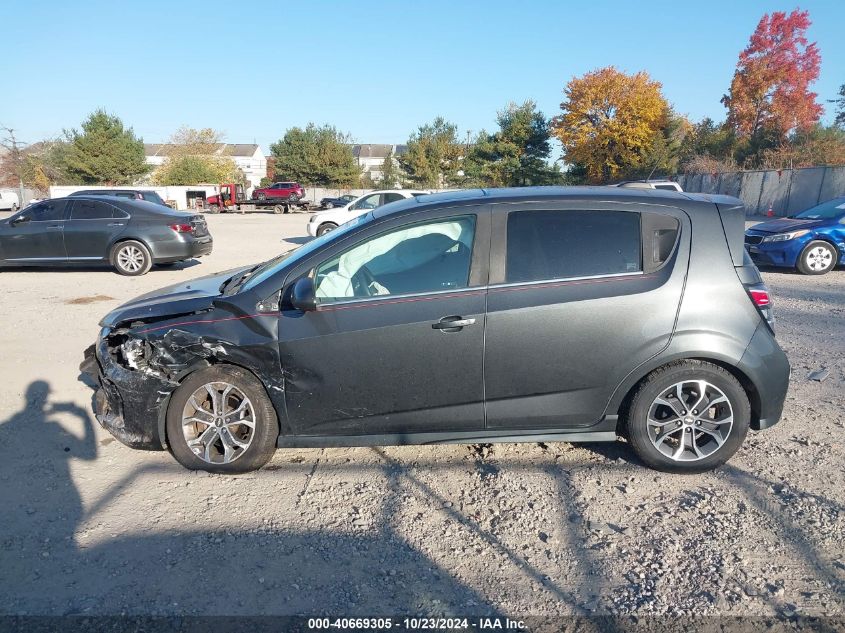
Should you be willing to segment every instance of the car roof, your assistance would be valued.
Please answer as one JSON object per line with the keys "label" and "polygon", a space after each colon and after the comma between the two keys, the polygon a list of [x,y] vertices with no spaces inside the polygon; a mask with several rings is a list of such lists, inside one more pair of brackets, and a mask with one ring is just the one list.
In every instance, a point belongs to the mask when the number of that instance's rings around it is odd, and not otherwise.
{"label": "car roof", "polygon": [[140,199],[133,199],[110,195],[80,193],[76,195],[69,195],[62,198],[54,198],[53,200],[74,198],[74,200],[83,200],[88,199],[92,201],[103,202],[103,198],[109,198],[108,203],[119,207],[154,213],[167,215],[171,213],[190,214],[190,212],[185,212],[164,207],[159,204]]}
{"label": "car roof", "polygon": [[377,208],[373,211],[374,217],[380,218],[414,209],[419,209],[423,206],[442,206],[479,203],[563,201],[574,199],[604,200],[610,202],[653,203],[676,207],[684,203],[694,202],[736,206],[741,206],[742,202],[738,199],[730,196],[715,194],[698,194],[669,190],[626,188],[599,186],[537,186],[531,187],[474,189],[454,190],[413,197]]}

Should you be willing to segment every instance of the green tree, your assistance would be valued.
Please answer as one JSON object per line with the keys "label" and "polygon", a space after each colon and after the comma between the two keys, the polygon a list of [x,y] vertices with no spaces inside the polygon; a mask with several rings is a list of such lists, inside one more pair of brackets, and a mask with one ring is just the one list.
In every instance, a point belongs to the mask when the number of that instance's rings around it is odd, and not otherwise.
{"label": "green tree", "polygon": [[682,160],[685,140],[693,131],[694,127],[687,118],[676,113],[670,108],[663,125],[653,137],[651,145],[644,150],[640,163],[637,167],[629,170],[625,173],[625,177],[633,179],[671,176],[679,172],[681,160]]}
{"label": "green tree", "polygon": [[845,84],[841,85],[836,99],[829,100],[829,103],[833,103],[836,104],[836,114],[834,124],[845,129]]}
{"label": "green tree", "polygon": [[350,136],[329,125],[317,126],[310,122],[305,129],[294,127],[287,130],[283,138],[271,145],[271,153],[274,159],[275,178],[294,180],[306,185],[328,187],[353,187],[359,184],[362,170],[357,164],[352,153],[352,145]]}
{"label": "green tree", "polygon": [[69,146],[63,156],[64,170],[71,180],[86,184],[103,184],[107,185],[130,184],[151,169],[145,162],[143,141],[134,134],[132,129],[125,127],[120,118],[108,114],[103,110],[96,110],[81,125],[81,132],[74,129],[64,132]]}
{"label": "green tree", "polygon": [[392,189],[397,187],[402,181],[400,170],[396,163],[392,150],[389,150],[387,155],[384,159],[381,171],[381,178],[377,184],[377,189]]}
{"label": "green tree", "polygon": [[398,159],[400,167],[407,175],[407,180],[414,186],[425,188],[435,188],[459,183],[461,179],[459,172],[464,148],[457,141],[457,126],[438,116],[432,123],[421,126],[409,137],[407,152]]}
{"label": "green tree", "polygon": [[520,105],[512,103],[496,117],[500,130],[492,134],[482,132],[468,152],[463,165],[467,183],[481,186],[504,187],[556,184],[561,183],[562,175],[559,168],[547,163],[551,151],[549,123],[542,112],[537,111],[535,102],[529,100]]}

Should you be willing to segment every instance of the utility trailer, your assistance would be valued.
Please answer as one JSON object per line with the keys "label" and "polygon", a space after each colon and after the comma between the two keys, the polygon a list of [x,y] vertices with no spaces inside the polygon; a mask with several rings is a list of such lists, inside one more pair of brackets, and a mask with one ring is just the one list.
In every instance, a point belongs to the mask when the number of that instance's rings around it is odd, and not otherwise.
{"label": "utility trailer", "polygon": [[206,201],[208,213],[229,213],[238,212],[242,213],[271,210],[275,213],[279,214],[310,210],[310,205],[308,201],[301,200],[294,203],[290,201],[266,199],[262,200],[250,198],[246,198],[243,185],[233,183],[219,184],[219,193],[208,197]]}

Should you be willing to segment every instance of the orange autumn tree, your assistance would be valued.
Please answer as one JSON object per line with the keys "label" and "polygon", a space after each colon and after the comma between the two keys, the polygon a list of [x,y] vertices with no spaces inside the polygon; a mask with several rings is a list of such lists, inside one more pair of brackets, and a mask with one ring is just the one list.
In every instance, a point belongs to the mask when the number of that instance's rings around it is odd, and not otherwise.
{"label": "orange autumn tree", "polygon": [[644,71],[629,76],[613,67],[606,67],[572,79],[564,89],[566,100],[561,105],[562,114],[552,120],[553,134],[562,142],[566,163],[579,166],[585,171],[588,181],[596,183],[609,181],[642,167],[670,114],[670,106],[661,93],[661,83],[652,80]]}
{"label": "orange autumn tree", "polygon": [[728,95],[723,95],[722,102],[728,109],[728,123],[740,138],[750,139],[766,132],[773,134],[782,142],[790,131],[809,131],[820,118],[824,108],[816,102],[817,95],[808,88],[819,76],[820,56],[816,43],[808,43],[806,32],[811,23],[808,12],[796,9],[790,13],[776,12],[762,17],[750,39],[749,45],[741,53]]}

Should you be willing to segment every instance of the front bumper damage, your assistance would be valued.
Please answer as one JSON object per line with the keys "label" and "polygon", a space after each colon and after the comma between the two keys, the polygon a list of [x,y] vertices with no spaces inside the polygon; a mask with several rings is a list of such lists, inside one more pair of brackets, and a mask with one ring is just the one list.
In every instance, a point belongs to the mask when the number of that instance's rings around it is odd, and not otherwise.
{"label": "front bumper damage", "polygon": [[87,349],[79,370],[92,378],[97,384],[94,397],[94,414],[99,423],[123,444],[133,448],[149,450],[162,450],[166,448],[164,428],[164,416],[170,396],[180,383],[151,371],[141,371],[119,364],[116,349],[110,347],[110,332],[108,328],[103,328],[96,344]]}

